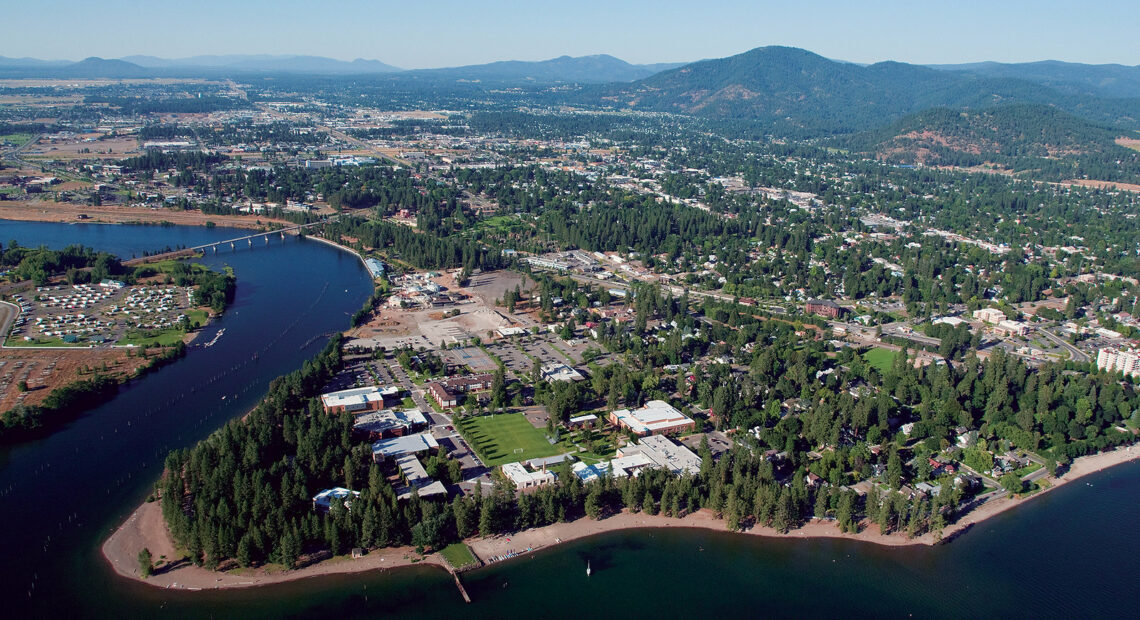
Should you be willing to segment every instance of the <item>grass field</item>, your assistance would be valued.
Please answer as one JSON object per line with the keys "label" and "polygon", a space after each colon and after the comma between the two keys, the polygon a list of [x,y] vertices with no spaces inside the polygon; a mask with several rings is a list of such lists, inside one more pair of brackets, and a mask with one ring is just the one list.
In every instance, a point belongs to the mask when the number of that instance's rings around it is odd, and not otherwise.
{"label": "grass field", "polygon": [[881,373],[886,373],[892,365],[897,355],[897,352],[881,348],[874,348],[863,354],[864,360],[870,365],[875,368]]}
{"label": "grass field", "polygon": [[115,344],[121,346],[134,345],[140,347],[145,346],[149,347],[154,346],[173,346],[180,342],[185,334],[180,328],[165,329],[167,330],[142,332],[134,331],[127,333]]}
{"label": "grass field", "polygon": [[10,143],[16,146],[22,146],[32,139],[33,134],[27,133],[15,133],[11,134],[6,134],[0,135],[0,143]]}
{"label": "grass field", "polygon": [[450,544],[439,552],[451,565],[454,569],[460,569],[478,562],[468,546],[462,542]]}
{"label": "grass field", "polygon": [[560,446],[550,444],[543,433],[534,427],[522,413],[480,416],[456,421],[456,427],[477,452],[486,465],[491,466],[528,459],[557,455],[561,453]]}
{"label": "grass field", "polygon": [[488,231],[501,234],[509,232],[516,229],[529,227],[529,225],[521,221],[517,217],[506,215],[501,216],[493,216],[479,220],[472,229],[479,230]]}

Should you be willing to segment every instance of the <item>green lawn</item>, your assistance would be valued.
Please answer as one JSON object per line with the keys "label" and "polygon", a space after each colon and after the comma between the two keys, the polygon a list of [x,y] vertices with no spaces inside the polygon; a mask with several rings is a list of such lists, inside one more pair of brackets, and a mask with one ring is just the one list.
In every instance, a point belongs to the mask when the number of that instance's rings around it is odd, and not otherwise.
{"label": "green lawn", "polygon": [[180,328],[172,328],[167,330],[142,332],[136,331],[129,332],[115,344],[121,346],[134,345],[140,347],[144,346],[148,347],[157,346],[173,346],[182,340],[184,333]]}
{"label": "green lawn", "polygon": [[439,552],[448,562],[454,569],[460,569],[478,562],[468,546],[462,542],[450,544]]}
{"label": "green lawn", "polygon": [[550,444],[542,431],[534,428],[522,413],[479,416],[456,421],[456,427],[477,452],[486,465],[490,466],[530,459],[557,455],[562,453],[561,446]]}
{"label": "green lawn", "polygon": [[885,374],[891,367],[898,352],[876,347],[863,354],[863,358],[868,364],[877,369],[880,373]]}
{"label": "green lawn", "polygon": [[29,341],[25,341],[22,336],[9,338],[5,345],[9,347],[85,347],[92,346],[87,342],[66,343],[60,337],[39,337]]}
{"label": "green lawn", "polygon": [[518,227],[526,227],[527,225],[514,216],[504,215],[500,216],[494,216],[479,220],[473,228],[476,229],[488,230],[499,233],[505,233]]}
{"label": "green lawn", "polygon": [[16,146],[22,146],[32,139],[33,134],[27,133],[13,133],[11,134],[6,134],[0,135],[0,143],[7,142],[14,144]]}

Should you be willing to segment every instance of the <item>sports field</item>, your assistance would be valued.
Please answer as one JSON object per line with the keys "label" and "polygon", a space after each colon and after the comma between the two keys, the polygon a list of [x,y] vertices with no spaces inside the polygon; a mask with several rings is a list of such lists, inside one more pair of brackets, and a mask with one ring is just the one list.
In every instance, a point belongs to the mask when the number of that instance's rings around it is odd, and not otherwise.
{"label": "sports field", "polygon": [[532,425],[522,413],[514,413],[480,416],[456,421],[456,427],[488,466],[560,454],[560,446],[550,444],[543,433]]}

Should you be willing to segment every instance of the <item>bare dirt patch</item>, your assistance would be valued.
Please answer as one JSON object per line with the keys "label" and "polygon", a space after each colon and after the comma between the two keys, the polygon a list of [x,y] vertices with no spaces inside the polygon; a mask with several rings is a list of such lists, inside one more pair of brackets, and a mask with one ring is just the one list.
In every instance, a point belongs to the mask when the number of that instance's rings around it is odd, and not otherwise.
{"label": "bare dirt patch", "polygon": [[1060,185],[1072,185],[1100,189],[1113,189],[1134,192],[1140,192],[1140,184],[1135,184],[1116,182],[1093,180],[1067,180]]}
{"label": "bare dirt patch", "polygon": [[213,222],[219,226],[257,229],[270,222],[292,225],[288,222],[261,215],[210,215],[197,211],[185,211],[177,209],[113,206],[89,206],[47,201],[32,200],[28,201],[0,201],[0,219],[19,221],[69,222],[82,221],[101,223],[169,222],[173,224],[195,226]]}
{"label": "bare dirt patch", "polygon": [[[122,380],[132,375],[141,367],[151,362],[141,357],[128,357],[128,350],[119,348],[81,349],[58,348],[50,349],[28,349],[16,347],[0,349],[0,411],[6,411],[19,404],[38,405],[55,389],[79,380],[93,377],[87,369],[97,370],[101,373]],[[18,386],[21,381],[27,381],[27,392],[20,392]]]}
{"label": "bare dirt patch", "polygon": [[1140,139],[1136,138],[1132,138],[1120,137],[1115,140],[1115,144],[1136,150],[1140,150]]}

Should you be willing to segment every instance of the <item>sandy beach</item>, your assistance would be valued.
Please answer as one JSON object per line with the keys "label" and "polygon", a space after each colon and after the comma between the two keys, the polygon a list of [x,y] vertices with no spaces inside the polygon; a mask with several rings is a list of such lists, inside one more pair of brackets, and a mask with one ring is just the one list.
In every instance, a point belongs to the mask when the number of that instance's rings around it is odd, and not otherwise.
{"label": "sandy beach", "polygon": [[[215,572],[183,561],[164,566],[159,564],[161,558],[172,559],[179,557],[164,521],[159,502],[148,502],[138,507],[102,546],[103,555],[119,575],[135,579],[156,587],[189,590],[241,588],[279,583],[324,575],[388,569],[419,564],[435,565],[448,569],[445,560],[437,554],[421,556],[409,547],[378,549],[358,559],[341,556],[314,563],[299,569],[271,572],[261,569],[238,569],[227,572]],[[149,549],[157,566],[155,574],[143,580],[137,557],[143,547]]]}
{"label": "sandy beach", "polygon": [[[435,565],[450,571],[450,567],[437,553],[421,557],[410,547],[374,550],[362,558],[335,557],[290,571],[268,571],[261,569],[241,569],[228,572],[213,572],[185,562],[160,567],[156,574],[142,581],[157,587],[191,590],[252,587],[324,575],[391,569],[418,564]],[[489,538],[475,538],[465,541],[482,561],[513,552],[544,549],[566,542],[613,531],[650,528],[696,528],[727,532],[726,524],[706,509],[680,518],[623,512],[597,521],[586,518]],[[137,559],[138,551],[148,547],[156,561],[179,557],[162,518],[159,502],[143,503],[111,536],[102,547],[103,555],[118,574],[125,577],[142,580]],[[1011,498],[1004,494],[996,494],[945,529],[942,538],[947,541],[978,523],[1088,475],[1139,458],[1140,447],[1126,446],[1113,451],[1077,459],[1062,479],[1049,478],[1050,488],[1025,498]],[[833,521],[812,520],[785,535],[766,527],[754,527],[740,534],[751,536],[790,538],[842,538],[886,546],[934,545],[940,541],[931,534],[909,539],[903,534],[880,535],[877,526],[864,524],[858,534],[843,534]]]}

